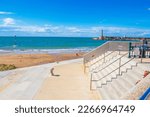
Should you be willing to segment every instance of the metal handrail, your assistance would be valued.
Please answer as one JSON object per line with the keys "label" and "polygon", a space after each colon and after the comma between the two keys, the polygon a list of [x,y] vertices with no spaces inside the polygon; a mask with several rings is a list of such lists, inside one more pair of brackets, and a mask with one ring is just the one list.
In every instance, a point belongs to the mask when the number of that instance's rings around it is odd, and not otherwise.
{"label": "metal handrail", "polygon": [[[85,59],[83,59],[84,67],[84,74],[86,71],[86,66],[87,68],[86,63],[93,59],[93,55],[94,57],[96,56],[94,55],[99,56],[103,54],[110,49],[108,48],[110,47],[106,47],[109,45],[109,42],[107,42],[103,44],[90,52],[86,54],[85,54],[83,58]],[[98,54],[97,55],[97,53],[98,53]]]}
{"label": "metal handrail", "polygon": [[110,41],[106,42],[103,44],[99,46],[93,50],[85,54],[84,57],[85,57],[90,54],[94,52],[98,49],[104,46],[109,43],[109,42]]}
{"label": "metal handrail", "polygon": [[[97,66],[97,67],[92,69],[91,72],[104,64],[104,63],[101,64]],[[116,57],[117,56],[114,56],[112,57],[106,61],[105,62],[105,63]]]}
{"label": "metal handrail", "polygon": [[92,72],[94,73],[97,73],[101,71],[114,63],[120,59],[128,54],[127,52],[126,54],[125,54],[114,61],[109,64],[103,68],[97,71]]}
{"label": "metal handrail", "polygon": [[[104,57],[106,57],[110,55],[116,51],[114,51],[108,54],[102,58],[91,64],[91,66],[104,59]],[[104,54],[105,54],[105,53],[104,52]]]}
{"label": "metal handrail", "polygon": [[[91,60],[93,59],[93,55],[95,55],[95,57],[102,55],[104,53],[106,52],[104,51],[118,51],[119,50],[124,51],[128,51],[129,49],[128,48],[128,44],[129,46],[128,42],[122,42],[118,41],[114,42],[109,41],[107,42],[106,42],[100,46],[89,52],[83,56],[84,60],[84,64],[85,64]],[[121,49],[119,49],[119,46],[121,46]]]}
{"label": "metal handrail", "polygon": [[91,80],[94,81],[99,81],[103,79],[115,71],[119,69],[124,66],[124,65],[128,63],[135,58],[131,58],[131,59],[123,64],[117,68],[115,69],[111,72],[101,78],[97,80]]}
{"label": "metal handrail", "polygon": [[[128,51],[129,50],[128,47],[129,49],[128,44],[129,46],[128,42],[119,42],[121,41],[115,42],[111,42],[109,41],[105,43],[95,49],[88,53],[83,56],[84,60],[83,58],[84,68],[84,74],[86,71],[86,66],[87,68],[86,63],[87,63],[95,58],[96,58],[101,55],[105,53],[107,51]],[[121,50],[120,47],[119,46],[121,46]]]}

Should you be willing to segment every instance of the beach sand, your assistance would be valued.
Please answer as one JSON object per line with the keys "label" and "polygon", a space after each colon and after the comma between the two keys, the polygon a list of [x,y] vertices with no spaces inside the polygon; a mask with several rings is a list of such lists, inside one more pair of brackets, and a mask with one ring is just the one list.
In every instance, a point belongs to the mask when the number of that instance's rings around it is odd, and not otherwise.
{"label": "beach sand", "polygon": [[73,53],[69,53],[65,54],[15,54],[1,55],[0,58],[0,64],[10,64],[14,65],[18,68],[31,66],[43,64],[48,63],[57,62],[65,60],[75,59],[77,58],[81,58],[84,53],[77,53],[79,54]]}

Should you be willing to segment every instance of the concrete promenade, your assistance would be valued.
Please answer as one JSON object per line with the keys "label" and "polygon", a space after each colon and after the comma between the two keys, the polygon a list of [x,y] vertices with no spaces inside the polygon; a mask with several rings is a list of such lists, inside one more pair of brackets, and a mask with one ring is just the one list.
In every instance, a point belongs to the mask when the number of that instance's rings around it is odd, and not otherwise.
{"label": "concrete promenade", "polygon": [[[83,73],[82,59],[76,59],[78,60],[73,60],[65,61],[58,63],[54,63],[41,65],[13,70],[12,71],[0,72],[0,99],[20,100],[43,99],[72,99],[99,99],[99,97],[96,92],[91,92],[89,89],[89,82],[88,80]],[[53,66],[54,68],[54,74],[58,75],[60,76],[51,76],[50,74],[50,70]]]}
{"label": "concrete promenade", "polygon": [[55,76],[51,76],[45,80],[42,86],[37,94],[34,98],[35,99],[42,99],[65,100],[88,100],[99,99],[98,94],[98,93],[94,91],[90,91],[90,83],[88,78],[87,80],[87,76],[84,73],[83,69],[83,65],[82,62],[74,62],[76,63],[62,65],[58,66],[56,66],[54,72],[57,75]]}

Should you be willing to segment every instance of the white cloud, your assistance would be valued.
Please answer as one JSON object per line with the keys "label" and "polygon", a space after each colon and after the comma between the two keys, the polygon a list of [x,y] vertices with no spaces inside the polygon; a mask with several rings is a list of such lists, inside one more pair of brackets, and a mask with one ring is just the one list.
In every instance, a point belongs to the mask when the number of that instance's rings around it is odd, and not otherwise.
{"label": "white cloud", "polygon": [[129,36],[136,36],[134,37],[143,36],[150,36],[150,29],[146,29],[134,28],[118,27],[91,27],[91,34],[93,31],[93,35],[95,32],[95,36],[96,34],[97,36],[101,34],[101,30],[103,29],[104,31],[104,35],[107,36],[126,36],[124,35]]}
{"label": "white cloud", "polygon": [[15,31],[29,32],[38,32],[36,33],[46,32],[46,29],[44,27],[34,26],[18,26],[18,27]]}
{"label": "white cloud", "polygon": [[99,36],[101,35],[101,31],[103,28],[104,32],[104,35],[107,36],[142,36],[150,36],[150,29],[142,29],[136,28],[118,27],[112,27],[98,26],[88,27],[70,26],[46,25],[17,25],[17,20],[10,18],[6,18],[4,19],[3,20],[4,25],[0,25],[0,34],[8,34],[7,32],[18,35],[26,35],[39,36],[37,35],[44,36],[85,36]]}
{"label": "white cloud", "polygon": [[12,18],[7,18],[3,19],[4,26],[5,25],[11,25],[15,24],[15,20]]}
{"label": "white cloud", "polygon": [[76,33],[81,32],[81,29],[80,29],[76,27],[66,27],[66,28],[69,32]]}
{"label": "white cloud", "polygon": [[0,15],[4,15],[13,14],[13,12],[10,12],[0,11]]}

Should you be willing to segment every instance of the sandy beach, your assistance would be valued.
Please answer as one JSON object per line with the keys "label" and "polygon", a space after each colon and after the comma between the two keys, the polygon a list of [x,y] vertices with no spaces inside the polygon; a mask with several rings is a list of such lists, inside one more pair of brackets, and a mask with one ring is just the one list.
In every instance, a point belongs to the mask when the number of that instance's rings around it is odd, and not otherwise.
{"label": "sandy beach", "polygon": [[13,54],[1,55],[0,58],[0,64],[10,64],[14,65],[18,68],[31,66],[43,64],[47,63],[58,62],[60,61],[73,59],[80,58],[82,57],[84,53],[67,53],[65,54]]}

